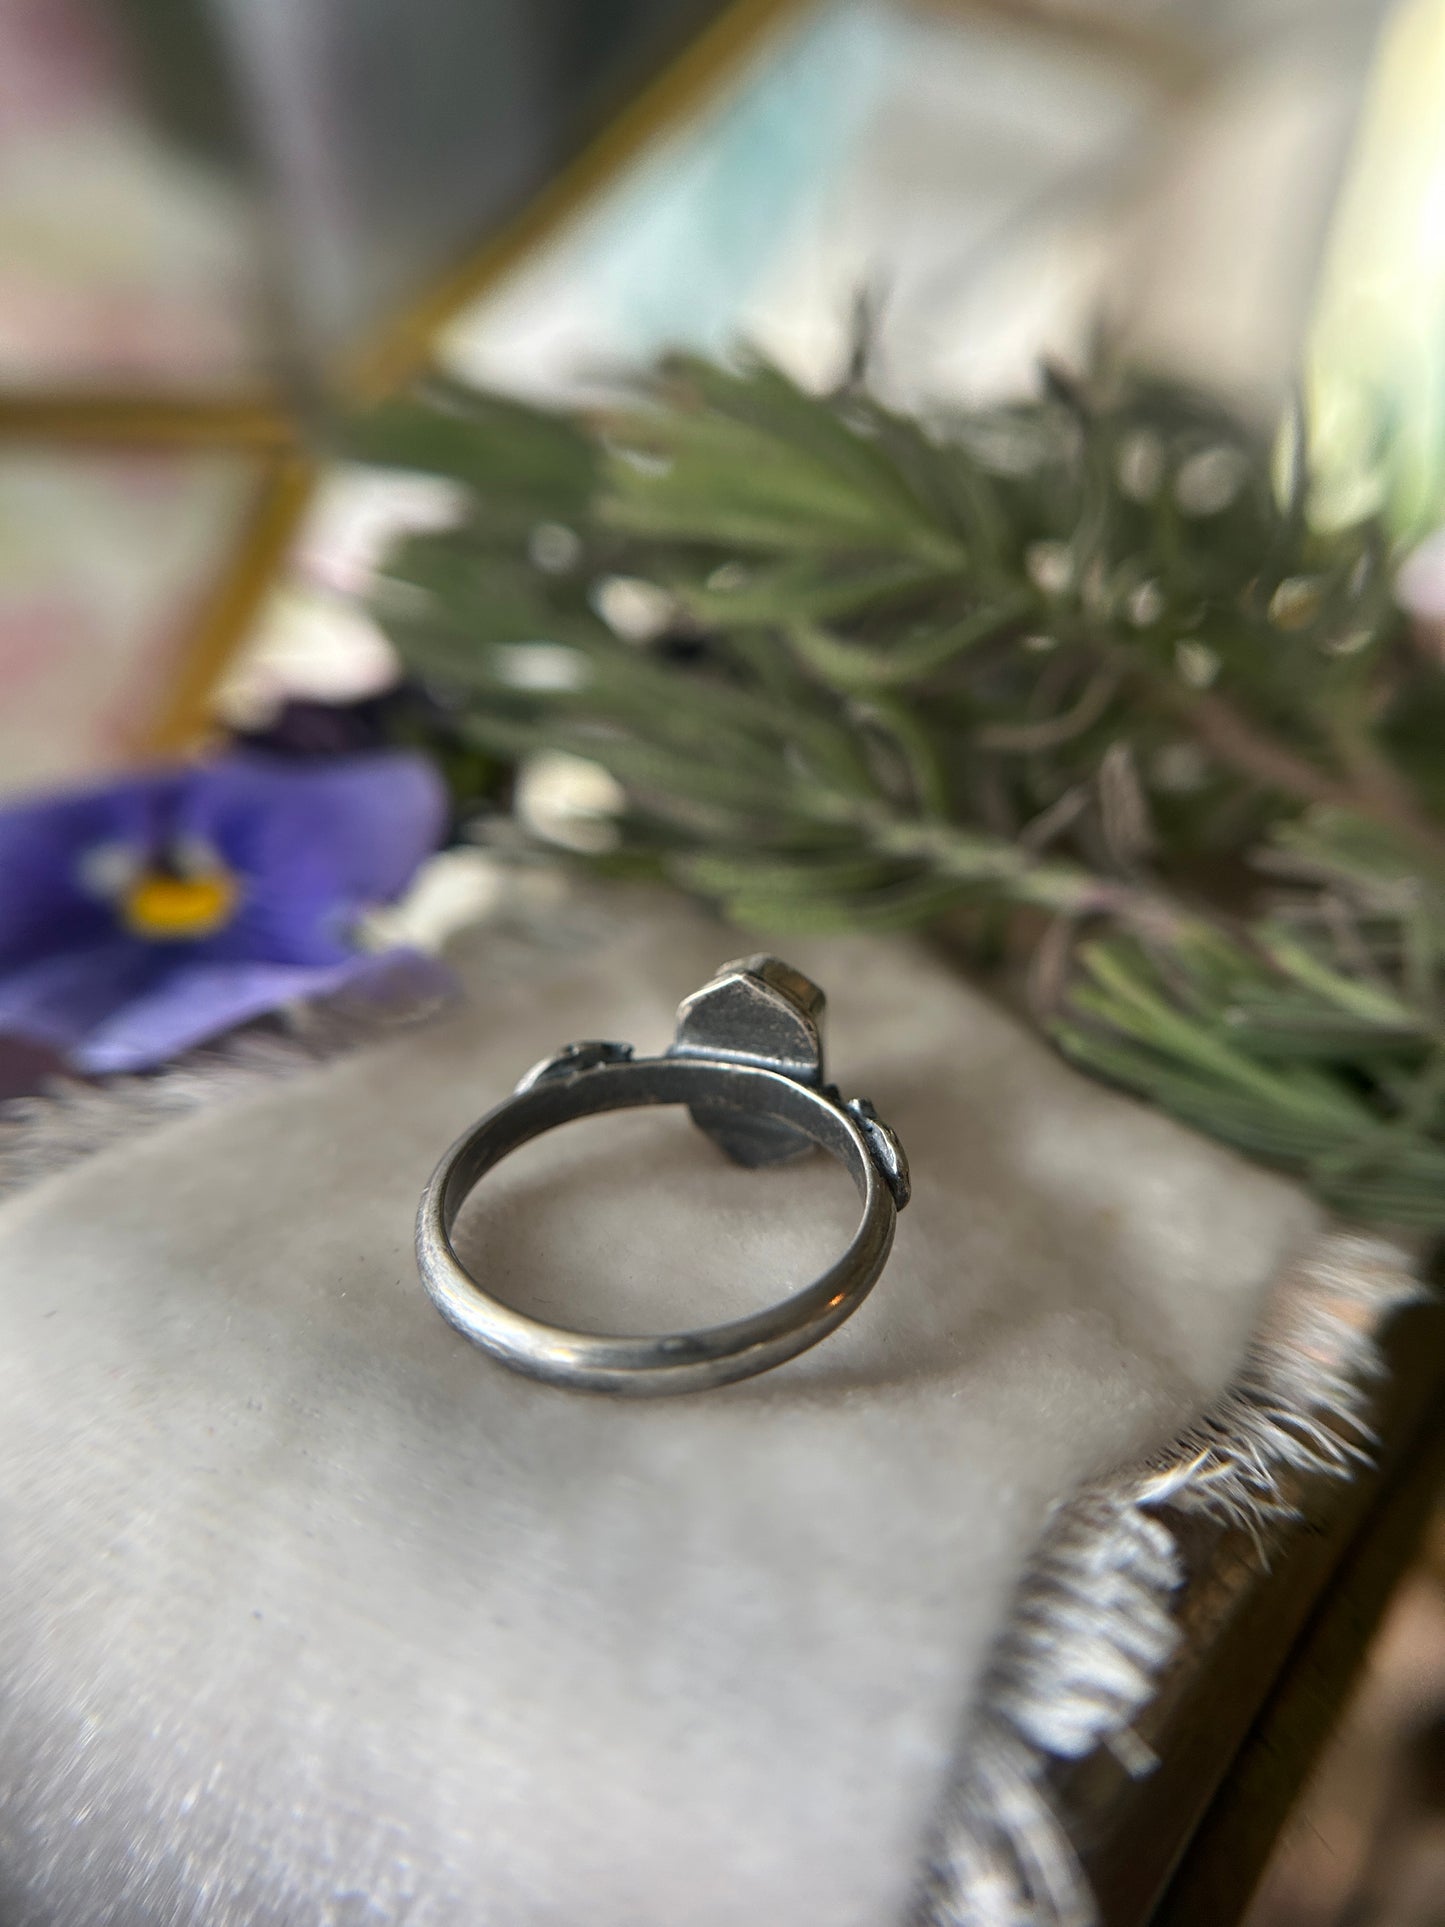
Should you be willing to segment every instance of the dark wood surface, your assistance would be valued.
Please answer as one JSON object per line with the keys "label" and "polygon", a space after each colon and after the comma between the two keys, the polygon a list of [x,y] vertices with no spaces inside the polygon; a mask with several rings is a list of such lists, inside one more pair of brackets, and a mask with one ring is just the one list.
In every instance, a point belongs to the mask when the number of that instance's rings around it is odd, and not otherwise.
{"label": "dark wood surface", "polygon": [[1173,1518],[1189,1576],[1177,1603],[1184,1634],[1179,1655],[1133,1730],[1160,1759],[1156,1771],[1135,1779],[1107,1752],[1058,1772],[1053,1787],[1108,1927],[1228,1927],[1240,1917],[1284,1820],[1348,1695],[1378,1616],[1417,1545],[1445,1470],[1445,1308],[1433,1303],[1401,1313],[1385,1339],[1389,1370],[1371,1395],[1374,1459],[1347,1479],[1306,1480],[1295,1495],[1301,1516],[1272,1527],[1262,1543],[1199,1518]]}
{"label": "dark wood surface", "polygon": [[1393,1469],[1385,1475],[1366,1519],[1335,1570],[1185,1852],[1150,1927],[1217,1927],[1240,1919],[1278,1839],[1358,1680],[1373,1636],[1399,1582],[1417,1554],[1445,1487],[1445,1387],[1437,1381],[1433,1400],[1412,1437],[1397,1440]]}

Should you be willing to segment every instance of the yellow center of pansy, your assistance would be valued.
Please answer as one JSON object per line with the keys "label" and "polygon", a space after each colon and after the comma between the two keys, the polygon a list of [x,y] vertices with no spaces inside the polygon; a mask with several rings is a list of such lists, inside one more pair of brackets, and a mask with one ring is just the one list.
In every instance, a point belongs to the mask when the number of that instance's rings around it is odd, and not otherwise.
{"label": "yellow center of pansy", "polygon": [[197,940],[214,934],[229,922],[237,905],[240,890],[235,876],[219,864],[196,874],[181,876],[158,870],[144,870],[125,887],[118,904],[123,924],[132,935],[154,942]]}

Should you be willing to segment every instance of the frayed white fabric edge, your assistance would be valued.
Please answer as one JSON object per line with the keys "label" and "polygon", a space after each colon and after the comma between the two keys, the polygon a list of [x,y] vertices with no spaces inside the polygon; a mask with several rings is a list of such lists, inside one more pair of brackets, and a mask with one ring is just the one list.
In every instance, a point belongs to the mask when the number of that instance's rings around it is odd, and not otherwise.
{"label": "frayed white fabric edge", "polygon": [[1293,1495],[1301,1479],[1345,1476],[1370,1454],[1368,1390],[1384,1369],[1378,1336],[1393,1312],[1428,1295],[1405,1250],[1383,1239],[1345,1229],[1322,1234],[1277,1283],[1238,1375],[1221,1398],[1155,1462],[1088,1485],[1056,1509],[1027,1571],[980,1687],[960,1772],[936,1826],[911,1927],[1098,1927],[1098,1910],[1048,1784],[1049,1767],[1109,1747],[1129,1772],[1142,1776],[1156,1764],[1151,1750],[1131,1731],[1181,1641],[1171,1602],[1187,1575],[1166,1513],[1204,1517],[1263,1539],[1269,1525],[1297,1514]]}

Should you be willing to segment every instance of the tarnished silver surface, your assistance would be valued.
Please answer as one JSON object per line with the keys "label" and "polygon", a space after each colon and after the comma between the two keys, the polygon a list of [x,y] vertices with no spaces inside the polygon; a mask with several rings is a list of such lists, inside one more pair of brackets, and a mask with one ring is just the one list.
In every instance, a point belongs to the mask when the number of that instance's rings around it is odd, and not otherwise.
{"label": "tarnished silver surface", "polygon": [[[647,1395],[706,1389],[765,1371],[817,1343],[855,1311],[879,1276],[891,1248],[897,1212],[909,1201],[908,1167],[901,1144],[864,1098],[845,1101],[823,1081],[822,991],[776,957],[755,956],[727,964],[680,1006],[675,1042],[661,1058],[637,1059],[629,1044],[592,1039],[568,1045],[528,1071],[510,1097],[459,1139],[443,1158],[421,1198],[416,1231],[417,1266],[428,1293],[447,1319],[480,1347],[521,1373],[574,1388]],[[694,1332],[638,1337],[573,1332],[543,1323],[503,1304],[462,1266],[450,1239],[462,1203],[489,1169],[510,1151],[564,1122],[614,1110],[686,1104],[695,1123],[735,1162],[751,1167],[779,1163],[819,1146],[846,1166],[863,1202],[858,1230],[840,1258],[812,1284],[758,1314]]]}
{"label": "tarnished silver surface", "polygon": [[[822,1016],[826,1000],[818,985],[778,958],[756,955],[723,964],[708,983],[683,1001],[679,1009],[676,1036],[670,1054],[730,1063],[753,1064],[780,1071],[811,1088],[823,1088]],[[694,1122],[735,1162],[752,1168],[789,1161],[813,1148],[809,1136],[774,1118],[706,1099],[689,1107]]]}

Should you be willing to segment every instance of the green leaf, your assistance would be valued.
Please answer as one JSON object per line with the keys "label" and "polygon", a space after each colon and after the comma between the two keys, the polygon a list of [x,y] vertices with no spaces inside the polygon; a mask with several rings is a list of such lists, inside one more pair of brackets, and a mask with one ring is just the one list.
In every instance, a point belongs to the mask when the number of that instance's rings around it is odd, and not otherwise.
{"label": "green leaf", "polygon": [[966,888],[935,879],[924,879],[847,897],[801,896],[795,893],[743,892],[728,898],[726,906],[730,918],[746,928],[790,934],[822,935],[858,930],[878,933],[913,928],[930,922],[967,897]]}
{"label": "green leaf", "polygon": [[672,586],[687,614],[701,625],[731,629],[740,626],[782,626],[795,621],[827,621],[859,616],[899,602],[906,602],[958,575],[907,558],[878,561],[830,554],[740,571],[734,584],[673,582]]}
{"label": "green leaf", "polygon": [[1295,982],[1317,993],[1320,1000],[1356,1020],[1356,1026],[1406,1038],[1421,1035],[1419,1014],[1411,1010],[1402,997],[1379,985],[1349,977],[1323,963],[1303,944],[1282,931],[1265,926],[1258,931],[1258,942],[1273,962]]}
{"label": "green leaf", "polygon": [[890,875],[890,865],[876,857],[845,852],[835,854],[820,852],[803,857],[787,858],[707,852],[691,854],[677,860],[672,867],[679,880],[706,896],[722,898],[825,897],[851,898],[879,887]]}
{"label": "green leaf", "polygon": [[909,637],[871,645],[839,637],[808,621],[788,624],[788,639],[801,660],[833,686],[849,692],[901,688],[938,673],[956,658],[1011,626],[1027,612],[1030,601],[1021,591],[1005,603],[986,606],[955,622]]}
{"label": "green leaf", "polygon": [[585,430],[565,416],[435,379],[414,397],[388,402],[346,424],[341,451],[348,459],[446,476],[463,484],[488,504],[509,510],[509,520],[546,519],[566,522],[584,513],[594,492],[599,463],[595,446]]}

